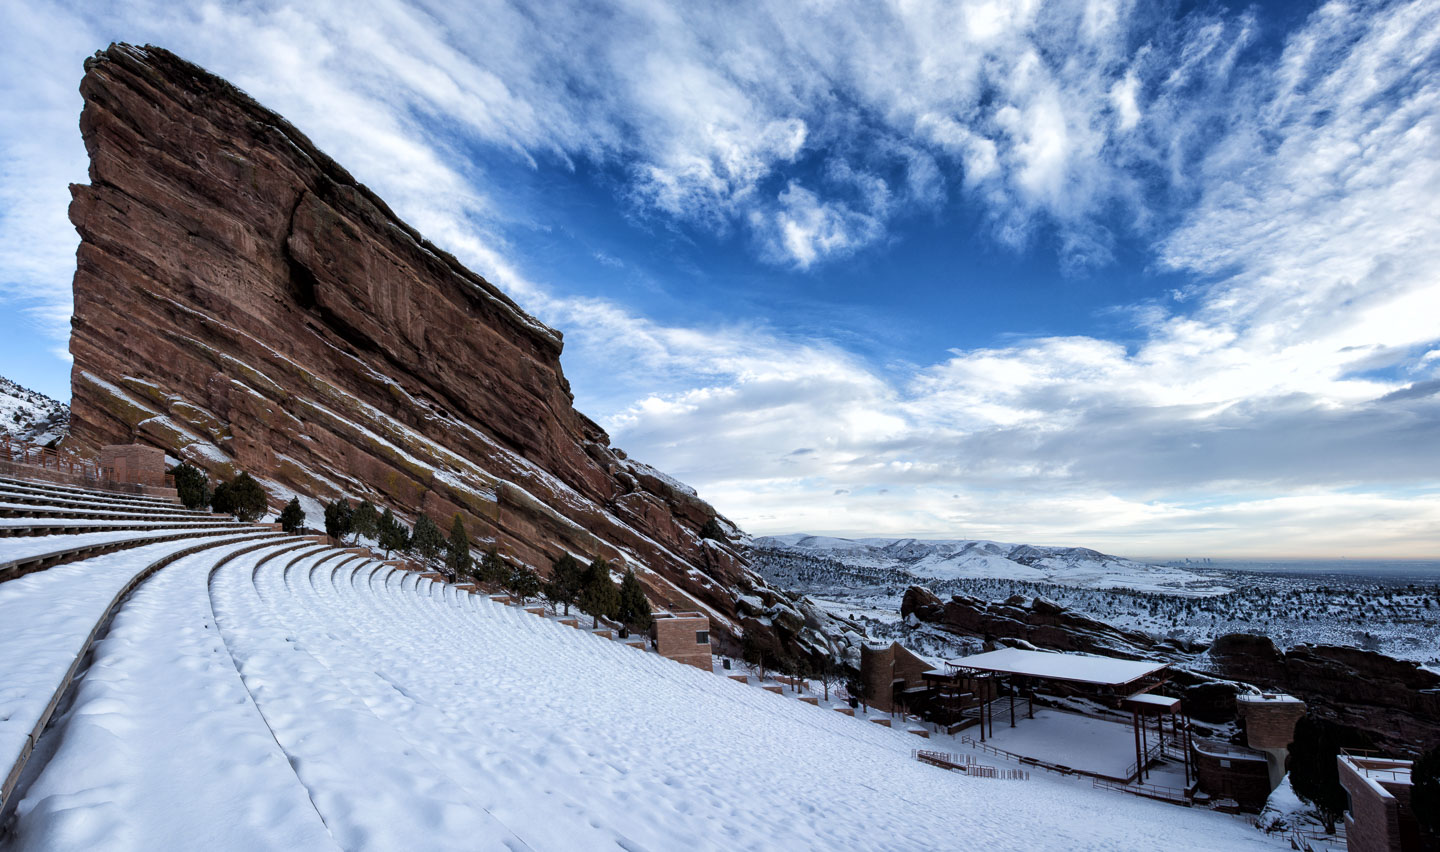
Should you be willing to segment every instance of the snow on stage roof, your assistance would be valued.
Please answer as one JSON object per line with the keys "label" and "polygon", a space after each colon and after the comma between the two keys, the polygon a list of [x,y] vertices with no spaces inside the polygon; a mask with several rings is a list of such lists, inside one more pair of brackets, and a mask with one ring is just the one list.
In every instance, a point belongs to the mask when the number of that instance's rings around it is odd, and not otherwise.
{"label": "snow on stage roof", "polygon": [[1167,667],[1167,663],[1151,661],[1137,661],[1095,656],[1005,648],[958,659],[952,663],[955,667],[1046,679],[1114,686],[1125,685]]}

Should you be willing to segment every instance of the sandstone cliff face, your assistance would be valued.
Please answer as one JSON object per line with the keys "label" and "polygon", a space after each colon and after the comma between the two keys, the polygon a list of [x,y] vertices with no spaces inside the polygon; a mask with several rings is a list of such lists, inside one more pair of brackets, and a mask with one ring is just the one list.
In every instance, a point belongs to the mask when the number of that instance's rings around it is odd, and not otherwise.
{"label": "sandstone cliff face", "polygon": [[733,628],[732,585],[751,578],[733,547],[697,535],[714,510],[690,490],[609,447],[606,432],[575,409],[560,363],[562,336],[531,317],[495,287],[428,242],[292,126],[225,82],[159,48],[115,45],[86,61],[81,129],[91,161],[89,186],[72,186],[71,219],[82,236],[74,282],[72,442],[86,447],[133,440],[156,444],[221,476],[241,468],[269,483],[322,499],[341,494],[374,499],[411,515],[423,510],[443,523],[459,511],[475,537],[494,540],[511,557],[542,568],[563,551],[623,560],[636,566],[653,598],[666,605],[707,608],[721,631]]}

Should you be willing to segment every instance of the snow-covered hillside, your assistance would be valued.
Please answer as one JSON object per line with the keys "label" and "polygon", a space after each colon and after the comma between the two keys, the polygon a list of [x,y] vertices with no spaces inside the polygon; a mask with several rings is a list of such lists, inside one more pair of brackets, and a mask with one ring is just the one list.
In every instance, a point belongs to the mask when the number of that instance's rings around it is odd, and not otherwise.
{"label": "snow-covered hillside", "polygon": [[[243,554],[239,544],[183,558],[144,583],[121,609],[64,715],[43,738],[7,841],[17,849],[787,849],[934,849],[963,844],[987,849],[1226,850],[1275,848],[1242,819],[1102,791],[1071,779],[1032,774],[1030,781],[1005,781],[952,774],[911,759],[916,737],[729,680],[331,548],[280,543]],[[4,584],[10,595],[64,593],[41,572]]]}
{"label": "snow-covered hillside", "polygon": [[1086,588],[1123,588],[1179,594],[1212,594],[1225,591],[1209,579],[1178,568],[1142,563],[1080,547],[1053,547],[1007,544],[987,540],[849,539],[798,534],[754,538],[752,546],[758,551],[838,562],[843,568],[861,572],[900,572],[918,581],[969,578],[989,578],[1043,582]]}
{"label": "snow-covered hillside", "polygon": [[30,390],[0,376],[0,431],[7,432],[16,439],[42,444],[46,444],[64,434],[69,424],[69,410],[67,406],[38,392]]}

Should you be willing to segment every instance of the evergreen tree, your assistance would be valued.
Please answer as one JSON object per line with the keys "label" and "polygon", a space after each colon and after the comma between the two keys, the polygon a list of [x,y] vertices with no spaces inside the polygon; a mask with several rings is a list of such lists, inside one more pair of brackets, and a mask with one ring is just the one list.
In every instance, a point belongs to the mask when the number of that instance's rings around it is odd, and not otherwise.
{"label": "evergreen tree", "polygon": [[702,527],[699,534],[701,538],[714,540],[724,542],[727,538],[722,527],[715,516],[711,516]]}
{"label": "evergreen tree", "polygon": [[441,555],[445,545],[445,541],[440,530],[425,513],[421,512],[416,519],[413,531],[410,538],[410,548],[422,561],[427,567],[433,564]]}
{"label": "evergreen tree", "polygon": [[647,631],[653,623],[653,615],[649,602],[644,593],[643,587],[634,572],[633,568],[627,567],[619,588],[619,596],[618,619],[621,623],[638,631]]}
{"label": "evergreen tree", "polygon": [[326,534],[338,542],[351,532],[353,525],[353,511],[349,501],[343,498],[328,502],[325,508],[324,519]]}
{"label": "evergreen tree", "polygon": [[539,576],[533,569],[523,565],[517,565],[511,572],[506,586],[508,591],[519,599],[522,606],[540,593],[542,584]]}
{"label": "evergreen tree", "polygon": [[238,519],[245,522],[254,522],[266,514],[268,499],[265,490],[252,476],[242,471],[228,485],[228,492],[231,503],[231,513]]}
{"label": "evergreen tree", "polygon": [[380,514],[374,505],[368,499],[363,501],[354,509],[350,530],[355,536],[354,542],[358,543],[360,538],[378,539]]}
{"label": "evergreen tree", "polygon": [[1329,833],[1334,833],[1336,821],[1343,815],[1347,801],[1345,792],[1339,781],[1336,758],[1339,752],[1339,745],[1332,727],[1308,714],[1298,719],[1294,732],[1294,740],[1289,747],[1289,768],[1291,784],[1296,794],[1304,801],[1314,806]]}
{"label": "evergreen tree", "polygon": [[409,533],[404,524],[398,520],[391,510],[387,507],[380,519],[378,526],[378,544],[385,552],[385,559],[389,559],[392,551],[407,551],[410,540]]}
{"label": "evergreen tree", "polygon": [[234,515],[234,498],[232,497],[229,483],[222,482],[217,484],[211,493],[210,505],[212,513]]}
{"label": "evergreen tree", "polygon": [[293,497],[280,514],[278,520],[281,524],[283,531],[293,534],[298,532],[303,528],[305,516],[297,497]]}
{"label": "evergreen tree", "polygon": [[551,575],[545,582],[544,595],[555,606],[564,605],[564,614],[568,616],[570,606],[576,602],[582,588],[583,571],[579,563],[574,557],[567,553],[553,562]]}
{"label": "evergreen tree", "polygon": [[208,477],[204,471],[188,462],[183,462],[171,470],[178,496],[185,507],[192,510],[200,509],[209,505],[213,496]]}
{"label": "evergreen tree", "polygon": [[592,614],[592,628],[598,628],[599,617],[615,618],[619,603],[619,591],[611,577],[608,563],[602,558],[597,557],[585,571],[582,580],[578,603],[582,611]]}
{"label": "evergreen tree", "polygon": [[480,562],[477,573],[478,579],[483,582],[499,584],[503,587],[508,587],[510,575],[510,570],[494,546],[487,549]]}
{"label": "evergreen tree", "polygon": [[445,545],[445,552],[446,564],[452,575],[458,578],[471,575],[473,567],[473,560],[471,554],[471,543],[465,529],[462,516],[458,512],[453,519],[450,533]]}
{"label": "evergreen tree", "polygon": [[1417,820],[1422,838],[1428,841],[1431,849],[1440,850],[1440,745],[1423,753],[1412,765],[1411,809]]}

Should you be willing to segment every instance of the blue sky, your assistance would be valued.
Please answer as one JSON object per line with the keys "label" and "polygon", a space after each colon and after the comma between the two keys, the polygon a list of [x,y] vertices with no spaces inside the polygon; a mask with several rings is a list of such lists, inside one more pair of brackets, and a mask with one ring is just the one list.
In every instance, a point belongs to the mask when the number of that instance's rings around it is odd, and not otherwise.
{"label": "blue sky", "polygon": [[227,77],[295,123],[422,230],[567,334],[564,364],[581,409],[609,428],[616,445],[690,483],[749,531],[988,538],[1091,546],[1147,555],[1436,556],[1440,525],[1440,3],[1155,4],[1122,2],[776,3],[747,7],[657,2],[368,2],[6,5],[0,11],[15,48],[0,59],[0,374],[63,398],[69,389],[64,340],[75,237],[65,218],[66,183],[85,180],[76,89],[84,56],[112,40],[159,43]]}

